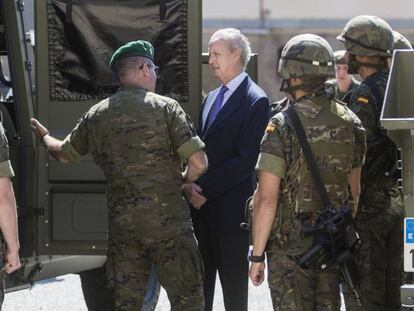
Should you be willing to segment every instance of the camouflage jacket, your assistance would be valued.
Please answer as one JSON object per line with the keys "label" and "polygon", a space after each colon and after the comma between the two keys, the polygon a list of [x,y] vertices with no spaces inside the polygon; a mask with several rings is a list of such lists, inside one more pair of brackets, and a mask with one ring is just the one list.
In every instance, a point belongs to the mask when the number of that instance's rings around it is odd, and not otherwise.
{"label": "camouflage jacket", "polygon": [[165,234],[169,234],[168,225],[173,223],[177,226],[190,227],[189,213],[186,203],[181,195],[181,177],[180,162],[184,161],[195,152],[203,148],[204,144],[196,134],[193,125],[178,103],[172,99],[152,93],[138,87],[128,87],[120,90],[112,96],[100,102],[83,115],[71,133],[65,139],[61,150],[73,163],[79,160],[80,155],[91,153],[93,159],[103,171],[107,180],[107,195],[110,217],[135,219],[135,224],[144,233],[154,232],[154,228],[161,228]]}
{"label": "camouflage jacket", "polygon": [[[359,167],[363,164],[365,152],[365,132],[358,118],[347,108],[341,104],[324,96],[314,98],[304,97],[298,100],[294,106],[299,116],[307,134],[309,143],[313,152],[332,203],[337,206],[344,204],[348,198],[348,191],[347,176],[352,168]],[[278,207],[279,231],[286,233],[292,229],[295,218],[299,213],[316,211],[320,209],[321,205],[300,146],[293,129],[289,123],[284,112],[279,112],[270,121],[261,145],[261,151],[256,169],[270,172],[282,178],[281,193],[281,211]]]}

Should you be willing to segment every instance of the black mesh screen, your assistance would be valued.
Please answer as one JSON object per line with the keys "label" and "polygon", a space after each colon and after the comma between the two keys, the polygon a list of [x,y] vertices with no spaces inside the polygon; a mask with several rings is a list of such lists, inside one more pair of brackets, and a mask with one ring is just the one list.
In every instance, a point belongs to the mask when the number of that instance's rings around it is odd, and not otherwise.
{"label": "black mesh screen", "polygon": [[115,92],[117,85],[108,66],[110,58],[116,49],[127,42],[140,39],[151,41],[155,49],[155,62],[160,68],[160,76],[157,83],[157,92],[174,98],[182,102],[188,100],[187,30],[187,0],[48,0],[48,28],[49,50],[50,90],[51,100],[66,101],[91,100],[104,98]]}

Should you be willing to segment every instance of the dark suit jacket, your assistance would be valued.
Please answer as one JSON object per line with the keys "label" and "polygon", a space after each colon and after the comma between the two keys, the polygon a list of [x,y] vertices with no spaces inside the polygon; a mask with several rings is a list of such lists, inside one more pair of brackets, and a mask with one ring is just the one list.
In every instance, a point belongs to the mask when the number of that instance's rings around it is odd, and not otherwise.
{"label": "dark suit jacket", "polygon": [[208,201],[203,205],[199,211],[192,209],[195,223],[198,217],[206,217],[209,224],[216,230],[223,233],[231,232],[240,229],[239,225],[244,219],[244,211],[246,199],[251,196],[256,186],[254,170],[258,156],[262,137],[269,118],[269,101],[263,90],[247,76],[224,105],[206,133],[203,133],[202,124],[202,112],[206,102],[215,98],[219,88],[209,93],[204,101],[199,119],[198,134],[206,144],[206,151],[209,165],[207,173],[197,181]]}

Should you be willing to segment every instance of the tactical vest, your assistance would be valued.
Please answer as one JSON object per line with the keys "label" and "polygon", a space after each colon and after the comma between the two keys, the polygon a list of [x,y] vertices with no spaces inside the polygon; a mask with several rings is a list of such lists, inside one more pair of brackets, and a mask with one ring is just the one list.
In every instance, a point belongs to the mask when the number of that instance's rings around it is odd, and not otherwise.
{"label": "tactical vest", "polygon": [[[332,204],[337,207],[344,205],[348,198],[348,183],[347,178],[352,168],[353,152],[355,141],[353,125],[353,118],[342,104],[324,97],[319,97],[315,98],[301,100],[295,104],[295,108],[304,127],[310,147],[313,153],[322,178]],[[295,215],[310,214],[310,218],[314,219],[317,213],[322,207],[317,190],[315,186],[305,158],[301,155],[298,159],[299,163],[296,175],[298,186],[295,203]],[[292,143],[300,145],[295,136]]]}

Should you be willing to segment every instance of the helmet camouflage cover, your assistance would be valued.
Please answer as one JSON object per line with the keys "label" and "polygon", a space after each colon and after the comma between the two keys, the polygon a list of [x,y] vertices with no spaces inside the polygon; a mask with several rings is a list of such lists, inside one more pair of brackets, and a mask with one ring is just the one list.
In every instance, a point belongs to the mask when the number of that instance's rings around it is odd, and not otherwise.
{"label": "helmet camouflage cover", "polygon": [[375,16],[363,15],[352,18],[347,24],[346,24],[341,34],[336,38],[341,41],[344,42],[346,50],[351,54],[365,56],[380,56],[391,57],[394,46],[394,39],[392,29],[387,22]]}
{"label": "helmet camouflage cover", "polygon": [[299,78],[305,76],[312,76],[329,77],[335,75],[334,64],[334,59],[333,52],[328,42],[321,37],[313,34],[302,34],[296,36],[289,40],[283,49],[279,64],[278,71],[284,80],[292,78]]}

